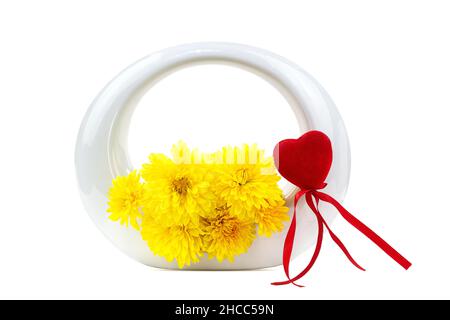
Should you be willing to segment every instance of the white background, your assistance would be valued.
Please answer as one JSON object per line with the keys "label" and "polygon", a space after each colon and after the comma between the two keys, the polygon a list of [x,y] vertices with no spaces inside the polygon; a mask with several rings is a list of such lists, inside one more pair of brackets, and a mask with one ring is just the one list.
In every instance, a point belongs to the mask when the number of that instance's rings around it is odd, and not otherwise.
{"label": "white background", "polygon": [[[0,118],[0,298],[135,298],[142,299],[182,298],[291,299],[330,298],[450,298],[449,168],[450,164],[450,8],[447,1],[194,1],[44,1],[2,1],[0,5]],[[327,236],[321,257],[303,282],[308,287],[301,289],[292,286],[272,287],[269,282],[283,279],[282,269],[240,272],[180,272],[156,270],[135,262],[119,252],[101,235],[84,211],[79,199],[73,164],[75,140],[80,122],[91,101],[107,82],[130,63],[152,52],[170,46],[197,41],[231,41],[265,48],[296,62],[319,80],[335,101],[347,126],[352,149],[352,176],[345,206],[378,232],[414,263],[407,273],[339,218],[332,225],[368,272],[355,270]],[[135,121],[131,135],[151,138],[159,131],[169,142],[178,126],[168,118],[146,127],[145,117],[152,119],[164,105],[180,110],[196,106],[206,109],[229,105],[232,116],[240,117],[238,106],[255,110],[254,116],[245,110],[242,114],[250,125],[239,119],[233,130],[241,129],[246,140],[260,108],[274,120],[262,122],[253,138],[262,144],[270,142],[263,137],[266,130],[281,136],[293,129],[288,107],[275,90],[243,72],[214,67],[179,72],[148,94],[137,111],[141,116]],[[144,138],[131,145],[132,158],[138,163],[149,150]],[[192,119],[192,140],[212,125],[206,120]],[[292,263],[300,269],[309,257],[304,254]],[[224,140],[226,135],[207,134]]]}

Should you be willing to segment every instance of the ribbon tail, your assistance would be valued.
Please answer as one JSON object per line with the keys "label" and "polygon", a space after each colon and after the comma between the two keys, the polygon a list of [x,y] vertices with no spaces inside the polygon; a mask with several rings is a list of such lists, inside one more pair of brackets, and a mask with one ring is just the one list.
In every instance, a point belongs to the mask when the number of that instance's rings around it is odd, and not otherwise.
{"label": "ribbon tail", "polygon": [[[292,220],[285,239],[283,250],[283,265],[286,276],[291,281],[290,276],[289,267],[293,246],[295,238],[296,226],[297,204],[300,199],[307,191],[301,190],[296,193],[294,201],[294,208]],[[271,285],[281,285],[290,283],[290,281],[284,281],[282,282],[275,282]]]}
{"label": "ribbon tail", "polygon": [[411,263],[377,234],[367,226],[355,217],[349,212],[336,200],[332,197],[322,192],[315,191],[315,195],[321,200],[329,203],[335,207],[346,221],[348,222],[367,237],[395,261],[405,269],[408,270],[411,265]]}
{"label": "ribbon tail", "polygon": [[318,196],[314,193],[313,194],[314,198],[316,202],[316,206],[317,210],[314,212],[317,216],[322,222],[325,226],[332,239],[338,246],[342,251],[348,259],[354,266],[363,271],[365,271],[365,269],[358,264],[354,258],[353,258],[348,250],[343,243],[338,237],[331,229],[322,215],[319,210],[319,200]]}
{"label": "ribbon tail", "polygon": [[[296,208],[299,198],[305,194],[308,196],[309,193],[306,191],[299,191],[296,195],[294,203],[294,212],[293,221],[286,237],[284,248],[283,257],[283,263],[285,272],[288,279],[289,280],[277,282],[273,282],[272,285],[285,285],[291,283],[299,287],[304,287],[295,283],[298,280],[308,273],[316,261],[321,249],[323,237],[323,227],[322,223],[318,219],[318,234],[317,238],[316,247],[312,257],[308,265],[303,271],[293,278],[290,278],[289,271],[289,267],[290,259],[292,251],[293,244],[295,237],[295,230],[296,226],[295,224]],[[291,234],[290,232],[293,225],[294,225],[294,230]]]}

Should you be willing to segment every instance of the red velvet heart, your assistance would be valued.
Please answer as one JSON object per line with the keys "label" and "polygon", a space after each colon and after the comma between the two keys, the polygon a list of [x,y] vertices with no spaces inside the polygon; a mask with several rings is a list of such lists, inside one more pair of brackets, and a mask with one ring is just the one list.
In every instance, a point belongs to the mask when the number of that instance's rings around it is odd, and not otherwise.
{"label": "red velvet heart", "polygon": [[297,139],[288,139],[280,141],[276,146],[274,150],[274,160],[279,173],[287,180],[302,189],[321,189],[326,185],[324,182],[329,172],[332,162],[332,149],[331,142],[327,135],[319,131],[309,131]]}

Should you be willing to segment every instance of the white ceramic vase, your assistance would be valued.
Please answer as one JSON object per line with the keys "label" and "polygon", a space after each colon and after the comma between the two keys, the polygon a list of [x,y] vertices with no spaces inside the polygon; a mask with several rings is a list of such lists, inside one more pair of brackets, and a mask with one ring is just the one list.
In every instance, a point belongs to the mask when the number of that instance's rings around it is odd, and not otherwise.
{"label": "white ceramic vase", "polygon": [[[177,268],[176,262],[169,263],[163,258],[154,255],[142,239],[140,233],[132,228],[125,228],[109,220],[106,212],[107,204],[107,194],[113,179],[118,175],[125,175],[133,169],[129,161],[127,145],[128,131],[131,116],[139,100],[157,81],[182,68],[197,64],[226,64],[245,69],[263,78],[280,91],[292,108],[301,127],[323,131],[330,137],[333,145],[333,164],[327,180],[326,192],[342,202],[348,185],[350,170],[350,153],[347,135],[343,122],[333,102],[323,88],[306,72],[288,60],[267,51],[248,46],[228,43],[195,43],[166,49],[146,57],[133,64],[119,74],[101,91],[88,110],[81,125],[76,146],[75,159],[76,171],[82,200],[87,211],[97,226],[112,243],[129,256],[149,266],[164,268]],[[248,252],[237,257],[233,263],[226,261],[219,263],[215,259],[209,260],[204,256],[200,262],[184,269],[228,270],[265,268],[282,264],[282,255],[284,239],[287,231],[287,226],[283,232],[274,234],[271,238],[257,237]],[[303,201],[299,205],[298,226],[293,258],[303,252],[314,242],[317,233],[316,220]],[[291,215],[294,190],[287,188],[284,192]],[[335,213],[324,208],[320,210],[328,220],[334,219]]]}

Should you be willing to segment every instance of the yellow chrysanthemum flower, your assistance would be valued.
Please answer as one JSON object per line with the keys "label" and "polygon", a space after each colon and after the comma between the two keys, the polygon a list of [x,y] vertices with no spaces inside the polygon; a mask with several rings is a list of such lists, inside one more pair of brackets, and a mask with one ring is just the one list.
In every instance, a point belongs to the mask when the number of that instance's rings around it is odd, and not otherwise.
{"label": "yellow chrysanthemum flower", "polygon": [[152,252],[157,255],[164,257],[167,261],[171,262],[175,259],[180,269],[193,263],[197,263],[202,255],[203,242],[201,237],[202,232],[199,226],[194,224],[180,225],[168,225],[160,222],[149,215],[144,217],[141,234],[143,238]]}
{"label": "yellow chrysanthemum flower", "polygon": [[277,204],[282,198],[282,192],[277,183],[280,179],[278,175],[274,174],[262,174],[260,165],[223,165],[218,169],[220,173],[215,184],[213,185],[213,189],[218,196],[226,201],[231,207],[231,212],[236,215],[247,218],[254,219],[254,211],[265,209]]}
{"label": "yellow chrysanthemum flower", "polygon": [[215,215],[205,220],[206,225],[204,229],[204,240],[205,250],[208,254],[210,259],[214,257],[221,263],[225,258],[232,262],[235,256],[245,253],[251,245],[255,237],[255,224],[250,220],[239,218],[231,214],[227,205],[223,205],[215,209]]}
{"label": "yellow chrysanthemum flower", "polygon": [[114,179],[108,195],[109,200],[107,212],[112,213],[108,218],[114,221],[118,221],[123,225],[128,226],[130,223],[135,229],[139,230],[138,219],[142,218],[141,210],[140,209],[144,202],[145,197],[144,188],[140,180],[139,174],[135,171],[133,171],[127,176],[120,176]]}
{"label": "yellow chrysanthemum flower", "polygon": [[145,187],[149,196],[148,200],[145,205],[146,211],[168,223],[179,224],[198,223],[200,217],[207,216],[211,210],[213,201],[215,196],[210,189],[210,174],[204,165],[188,164],[177,164],[166,156],[161,154],[153,154],[149,156],[150,163],[144,164],[141,173],[146,182]]}
{"label": "yellow chrysanthemum flower", "polygon": [[283,230],[284,226],[283,222],[291,220],[288,214],[289,208],[285,206],[284,199],[276,205],[256,211],[255,220],[258,226],[258,235],[269,237],[271,236],[273,232],[279,232]]}

